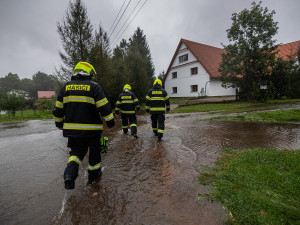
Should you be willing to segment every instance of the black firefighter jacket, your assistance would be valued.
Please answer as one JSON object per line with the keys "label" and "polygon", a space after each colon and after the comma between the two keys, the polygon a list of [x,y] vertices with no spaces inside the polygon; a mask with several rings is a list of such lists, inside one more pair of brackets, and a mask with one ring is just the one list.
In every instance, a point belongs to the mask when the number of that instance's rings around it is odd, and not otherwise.
{"label": "black firefighter jacket", "polygon": [[119,114],[119,110],[122,114],[135,114],[136,110],[139,111],[140,109],[139,102],[135,94],[129,91],[123,91],[119,96],[116,104],[115,113]]}
{"label": "black firefighter jacket", "polygon": [[167,93],[159,84],[155,84],[152,89],[149,90],[147,95],[146,98],[146,111],[149,112],[149,110],[151,114],[164,114],[166,110],[169,111],[170,109],[170,104],[169,97]]}
{"label": "black firefighter jacket", "polygon": [[100,85],[88,79],[77,79],[73,77],[73,79],[65,84],[61,89],[58,95],[56,103],[53,109],[53,113],[56,126],[63,129],[63,137],[92,137],[100,135],[103,129],[103,124],[100,115],[100,113],[109,128],[114,126],[114,119],[111,107],[100,86]]}

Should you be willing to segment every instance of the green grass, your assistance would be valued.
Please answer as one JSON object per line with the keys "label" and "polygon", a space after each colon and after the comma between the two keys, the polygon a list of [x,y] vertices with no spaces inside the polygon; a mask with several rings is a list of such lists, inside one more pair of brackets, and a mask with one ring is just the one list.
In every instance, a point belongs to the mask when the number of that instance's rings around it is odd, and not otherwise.
{"label": "green grass", "polygon": [[48,119],[52,119],[53,117],[52,113],[51,111],[47,111],[43,112],[39,111],[34,112],[34,110],[26,110],[22,112],[17,111],[15,117],[14,117],[10,114],[5,114],[0,116],[0,123],[7,122],[13,122],[22,121],[33,120]]}
{"label": "green grass", "polygon": [[210,199],[221,202],[231,213],[233,217],[233,224],[249,224],[253,225],[258,224],[300,224],[300,150],[285,150],[263,149],[253,149],[236,151],[228,149],[217,161],[215,167],[209,170],[206,167],[199,177],[199,182],[204,185],[211,184],[211,190]]}
{"label": "green grass", "polygon": [[285,99],[283,100],[275,100],[269,101],[266,103],[241,102],[221,103],[203,103],[195,105],[186,105],[180,106],[172,110],[171,109],[171,113],[182,113],[203,112],[226,113],[241,112],[245,112],[256,111],[260,110],[273,109],[277,107],[278,105],[283,104],[293,103],[300,102],[300,99]]}
{"label": "green grass", "polygon": [[282,110],[263,112],[253,113],[249,113],[240,115],[232,116],[220,116],[211,118],[205,120],[214,121],[239,121],[260,122],[300,122],[300,109],[292,109],[290,110]]}

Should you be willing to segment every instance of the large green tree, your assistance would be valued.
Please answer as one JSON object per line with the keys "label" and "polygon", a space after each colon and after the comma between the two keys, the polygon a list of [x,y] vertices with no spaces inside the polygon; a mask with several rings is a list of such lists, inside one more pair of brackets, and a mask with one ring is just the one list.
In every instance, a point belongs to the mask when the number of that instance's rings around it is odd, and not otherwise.
{"label": "large green tree", "polygon": [[60,51],[59,55],[62,61],[61,67],[56,71],[58,79],[62,82],[69,80],[75,66],[79,61],[88,61],[90,58],[90,54],[92,46],[93,40],[93,28],[89,19],[87,15],[87,9],[82,0],[75,0],[75,2],[70,2],[66,15],[62,22],[57,24],[57,30],[60,36],[62,43],[64,51]]}
{"label": "large green tree", "polygon": [[269,12],[269,9],[261,7],[261,2],[257,3],[253,2],[251,9],[245,9],[239,13],[234,13],[232,16],[232,24],[231,28],[227,30],[227,34],[230,44],[224,47],[226,53],[222,55],[222,62],[219,69],[223,86],[228,87],[234,87],[239,88],[240,98],[247,100],[262,100],[264,96],[260,89],[260,85],[264,85],[270,82],[271,73],[276,61],[276,47],[274,37],[278,30],[277,22],[272,21],[275,11]]}
{"label": "large green tree", "polygon": [[1,91],[7,92],[13,90],[19,90],[21,86],[21,82],[19,76],[16,74],[9,73],[8,75],[2,78],[0,78],[0,87]]}

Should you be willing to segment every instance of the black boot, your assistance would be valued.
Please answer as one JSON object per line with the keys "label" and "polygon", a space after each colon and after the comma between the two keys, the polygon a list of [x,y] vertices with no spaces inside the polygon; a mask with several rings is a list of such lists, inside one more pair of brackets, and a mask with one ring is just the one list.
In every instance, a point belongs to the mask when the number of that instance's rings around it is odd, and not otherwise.
{"label": "black boot", "polygon": [[74,189],[75,187],[75,181],[71,178],[65,178],[64,181],[65,185],[65,189],[70,190]]}
{"label": "black boot", "polygon": [[102,172],[101,167],[99,173],[95,175],[96,174],[91,175],[90,173],[88,179],[88,184],[92,184],[99,180],[101,178]]}

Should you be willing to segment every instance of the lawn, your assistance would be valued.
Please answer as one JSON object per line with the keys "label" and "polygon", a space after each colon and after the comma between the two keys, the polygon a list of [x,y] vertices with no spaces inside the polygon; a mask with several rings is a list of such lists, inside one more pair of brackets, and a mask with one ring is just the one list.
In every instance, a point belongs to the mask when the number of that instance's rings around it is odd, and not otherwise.
{"label": "lawn", "polygon": [[180,106],[172,110],[171,113],[185,113],[200,112],[221,113],[226,113],[245,112],[249,112],[263,110],[268,110],[277,108],[279,105],[297,103],[295,102],[300,102],[300,99],[287,99],[283,100],[273,100],[266,103],[250,102],[242,102],[220,103],[204,103],[196,105],[188,105]]}
{"label": "lawn", "polygon": [[[218,159],[214,168],[203,167],[199,179],[200,184],[206,185],[210,184],[211,192],[209,199],[220,202],[230,211],[231,221],[227,221],[228,224],[281,224],[300,224],[300,150],[285,150],[263,149],[252,149],[236,151],[230,149],[226,149],[223,155]],[[202,199],[201,196],[197,199]]]}
{"label": "lawn", "polygon": [[22,112],[19,111],[17,112],[14,118],[11,114],[5,114],[0,116],[0,123],[7,122],[13,122],[22,121],[33,120],[48,119],[52,119],[53,117],[53,116],[51,111],[44,111],[44,112],[36,110],[37,111],[31,110],[26,110]]}
{"label": "lawn", "polygon": [[205,119],[205,121],[239,121],[260,122],[278,122],[282,123],[289,122],[300,122],[300,109],[292,109],[288,110],[281,110],[264,112],[250,113],[232,116],[219,116],[208,119]]}

